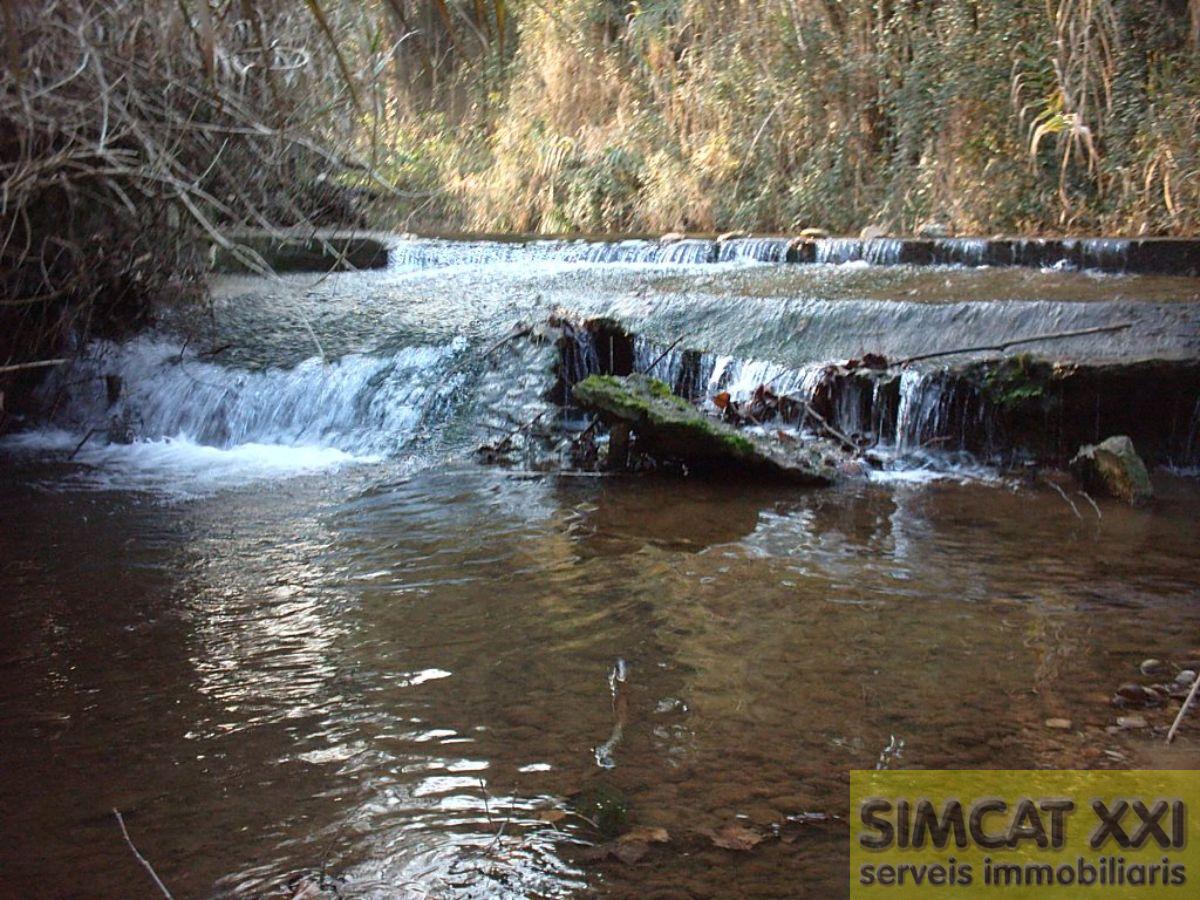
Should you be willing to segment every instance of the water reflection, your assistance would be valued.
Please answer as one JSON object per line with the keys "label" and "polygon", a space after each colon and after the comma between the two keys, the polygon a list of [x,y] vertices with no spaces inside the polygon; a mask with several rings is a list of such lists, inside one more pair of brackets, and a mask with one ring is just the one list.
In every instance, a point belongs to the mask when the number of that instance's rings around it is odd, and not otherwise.
{"label": "water reflection", "polygon": [[[892,739],[905,742],[901,766],[1102,765],[1139,760],[1139,739],[1108,735],[1107,695],[1144,656],[1178,658],[1195,632],[1200,492],[1193,482],[1171,479],[1153,513],[1105,505],[1102,526],[1082,525],[1055,494],[1002,484],[862,485],[829,491],[769,490],[654,479],[532,479],[465,467],[416,475],[299,479],[275,490],[230,491],[188,504],[161,505],[119,493],[33,494],[25,478],[3,484],[3,499],[30,511],[21,528],[0,532],[0,573],[10,598],[0,636],[0,710],[6,724],[0,742],[11,775],[0,780],[0,800],[23,816],[0,827],[5,873],[59,895],[86,881],[108,895],[144,893],[144,876],[116,836],[109,809],[121,807],[140,847],[178,895],[257,894],[324,873],[348,895],[564,896],[586,890],[642,894],[664,886],[695,890],[734,879],[778,896],[802,881],[824,895],[844,890],[846,770],[872,766]],[[585,860],[582,844],[600,839],[570,804],[599,790],[616,792],[628,807],[628,824],[666,829],[671,839],[641,866]],[[707,834],[736,823],[769,836],[752,854],[714,850]],[[618,706],[608,678],[617,657],[628,663]],[[1075,732],[1048,732],[1048,717],[1072,718]],[[609,769],[596,758],[620,724]],[[1191,750],[1171,764],[1200,762]]]}

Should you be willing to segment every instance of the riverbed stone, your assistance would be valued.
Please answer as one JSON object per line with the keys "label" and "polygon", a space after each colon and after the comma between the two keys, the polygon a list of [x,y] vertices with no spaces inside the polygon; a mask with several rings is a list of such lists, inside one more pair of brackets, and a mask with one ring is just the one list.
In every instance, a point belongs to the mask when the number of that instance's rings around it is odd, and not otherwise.
{"label": "riverbed stone", "polygon": [[619,789],[609,783],[597,781],[586,786],[576,795],[570,801],[574,810],[595,826],[602,837],[610,840],[616,838],[627,826],[629,814],[629,803],[625,794]]}
{"label": "riverbed stone", "polygon": [[1163,674],[1168,670],[1167,664],[1161,660],[1151,658],[1143,661],[1139,666],[1139,671],[1144,675],[1149,676]]}
{"label": "riverbed stone", "polygon": [[1134,683],[1125,683],[1118,688],[1111,702],[1113,706],[1120,708],[1141,708],[1161,705],[1162,699],[1157,693],[1141,685]]}
{"label": "riverbed stone", "polygon": [[1143,729],[1148,727],[1147,721],[1144,717],[1136,715],[1126,716],[1118,717],[1116,721],[1118,727],[1127,730],[1134,730]]}
{"label": "riverbed stone", "polygon": [[1108,438],[1099,444],[1082,446],[1070,463],[1071,470],[1087,489],[1123,500],[1135,506],[1147,503],[1153,496],[1153,490],[1145,464],[1137,453],[1131,439],[1123,434]]}
{"label": "riverbed stone", "polygon": [[598,415],[610,425],[626,425],[636,436],[638,451],[656,458],[678,461],[698,473],[717,474],[726,477],[749,474],[810,485],[829,485],[837,478],[836,466],[827,457],[829,447],[821,442],[785,444],[772,442],[768,437],[746,432],[706,415],[686,400],[674,394],[665,383],[641,374],[622,377],[593,375],[574,385],[574,400],[586,410]]}

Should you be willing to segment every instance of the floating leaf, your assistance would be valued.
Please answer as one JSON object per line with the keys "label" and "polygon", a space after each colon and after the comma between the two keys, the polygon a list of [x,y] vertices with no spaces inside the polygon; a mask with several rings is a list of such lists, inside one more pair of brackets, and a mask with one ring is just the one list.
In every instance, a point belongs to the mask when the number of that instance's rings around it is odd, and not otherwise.
{"label": "floating leaf", "polygon": [[668,831],[662,827],[639,826],[622,835],[618,840],[619,843],[639,842],[644,843],[667,843],[671,840]]}
{"label": "floating leaf", "polygon": [[707,830],[702,832],[712,840],[713,844],[719,848],[742,852],[751,850],[764,840],[764,836],[758,832],[741,825],[733,824],[724,826],[717,830]]}

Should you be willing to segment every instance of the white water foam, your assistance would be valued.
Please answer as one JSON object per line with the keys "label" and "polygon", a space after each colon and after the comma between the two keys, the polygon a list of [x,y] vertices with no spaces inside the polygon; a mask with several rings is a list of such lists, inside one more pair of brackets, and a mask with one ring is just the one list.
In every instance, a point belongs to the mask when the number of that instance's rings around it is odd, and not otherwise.
{"label": "white water foam", "polygon": [[[452,411],[465,376],[454,367],[467,342],[404,348],[391,355],[352,354],[332,362],[310,359],[293,368],[271,368],[255,371],[185,357],[178,346],[145,336],[122,345],[96,344],[85,360],[46,384],[48,397],[64,387],[66,400],[47,428],[11,435],[0,444],[6,451],[51,453],[76,467],[68,480],[96,487],[124,486],[191,495],[262,480],[312,473],[401,455],[419,441],[428,441]],[[108,384],[119,384],[119,396],[110,404]]]}
{"label": "white water foam", "polygon": [[374,457],[355,456],[337,448],[254,443],[247,443],[224,448],[202,445],[184,437],[135,440],[128,444],[114,444],[91,438],[80,446],[81,435],[56,428],[15,434],[0,441],[0,448],[16,454],[33,454],[66,460],[70,456],[71,470],[61,482],[67,486],[93,490],[126,489],[149,491],[177,499],[205,496],[221,490],[254,484],[263,481],[334,471],[348,465],[376,461]]}

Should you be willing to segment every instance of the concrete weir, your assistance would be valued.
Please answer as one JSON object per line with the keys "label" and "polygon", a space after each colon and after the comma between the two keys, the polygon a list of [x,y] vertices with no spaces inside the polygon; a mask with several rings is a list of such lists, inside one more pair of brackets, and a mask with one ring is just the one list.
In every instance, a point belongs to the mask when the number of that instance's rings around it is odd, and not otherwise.
{"label": "concrete weir", "polygon": [[800,263],[867,261],[877,264],[1055,267],[1059,266],[1108,272],[1200,276],[1200,240],[1185,238],[938,238],[879,238],[864,240],[849,238],[817,238],[793,241],[787,256],[788,261]]}
{"label": "concrete weir", "polygon": [[406,237],[392,240],[393,264],[420,267],[494,261],[514,262],[528,260],[592,263],[636,263],[666,265],[698,265],[744,261],[784,264],[841,264],[860,261],[879,266],[908,265],[918,266],[937,265],[1052,268],[1119,273],[1200,276],[1200,239],[1156,237],[1140,238],[1100,237],[1033,238],[1029,237],[878,237],[874,238],[776,235],[704,237],[669,235],[662,238],[592,237],[543,237],[476,235],[458,239]]}

